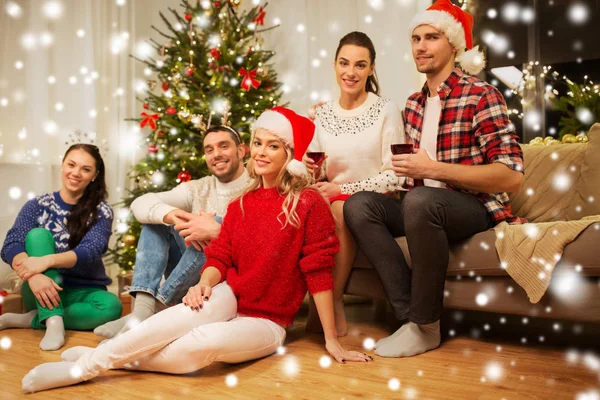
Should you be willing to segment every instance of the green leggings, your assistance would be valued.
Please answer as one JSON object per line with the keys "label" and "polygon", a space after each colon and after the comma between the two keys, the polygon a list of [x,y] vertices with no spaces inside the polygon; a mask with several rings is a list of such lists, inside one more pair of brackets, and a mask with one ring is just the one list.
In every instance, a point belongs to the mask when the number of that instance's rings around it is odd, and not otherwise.
{"label": "green leggings", "polygon": [[[37,309],[37,313],[32,322],[32,329],[45,329],[45,320],[53,316],[62,316],[65,328],[72,330],[92,330],[105,323],[119,318],[122,308],[122,304],[117,296],[101,288],[64,288],[59,292],[60,300],[59,306],[51,310],[42,306],[36,299],[27,282],[22,286],[22,295],[25,306],[29,310]],[[28,233],[25,243],[26,252],[28,256],[39,257],[55,253],[55,244],[53,236],[48,230],[41,228],[34,228]],[[43,273],[62,287],[62,277],[57,269],[52,268]]]}

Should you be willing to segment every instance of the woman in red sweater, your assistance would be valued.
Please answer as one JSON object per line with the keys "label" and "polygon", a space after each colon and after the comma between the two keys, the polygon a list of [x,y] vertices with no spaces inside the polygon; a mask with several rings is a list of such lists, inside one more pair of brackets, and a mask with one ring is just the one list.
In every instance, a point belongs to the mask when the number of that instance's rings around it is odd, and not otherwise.
{"label": "woman in red sweater", "polygon": [[107,370],[119,368],[180,374],[197,371],[216,361],[239,363],[271,355],[283,344],[286,336],[285,327],[291,325],[307,290],[313,295],[325,334],[326,349],[337,362],[373,360],[363,353],[345,350],[338,341],[334,318],[332,290],[333,286],[332,270],[339,243],[335,233],[335,225],[327,202],[316,190],[308,188],[312,181],[301,160],[314,134],[314,123],[288,109],[277,107],[263,113],[255,123],[248,169],[255,182],[244,194],[230,204],[218,238],[211,242],[206,251],[207,261],[198,284],[190,289],[181,304],[165,310],[144,321],[129,331],[95,348],[75,347],[62,353],[63,362],[42,364],[23,377],[22,385],[24,392],[34,392],[90,380]]}

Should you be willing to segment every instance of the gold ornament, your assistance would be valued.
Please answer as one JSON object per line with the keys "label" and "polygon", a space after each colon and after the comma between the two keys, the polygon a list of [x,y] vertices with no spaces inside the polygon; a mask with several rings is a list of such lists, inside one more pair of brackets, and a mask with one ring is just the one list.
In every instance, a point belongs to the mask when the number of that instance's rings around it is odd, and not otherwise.
{"label": "gold ornament", "polygon": [[581,133],[576,136],[577,143],[587,143],[589,139],[587,135],[585,133]]}
{"label": "gold ornament", "polygon": [[147,84],[150,90],[153,90],[155,88],[156,84],[156,80],[147,80]]}
{"label": "gold ornament", "polygon": [[556,139],[551,136],[548,136],[543,139],[544,144],[548,145],[549,144]]}
{"label": "gold ornament", "polygon": [[544,143],[543,138],[541,137],[537,137],[531,140],[530,139],[529,145],[535,146],[539,145],[543,145]]}
{"label": "gold ornament", "polygon": [[241,4],[241,0],[229,0],[229,4],[235,9],[237,9]]}
{"label": "gold ornament", "polygon": [[132,246],[134,245],[136,241],[136,237],[134,235],[130,234],[126,234],[122,236],[121,240],[125,246]]}
{"label": "gold ornament", "polygon": [[172,81],[176,84],[178,84],[181,80],[181,74],[178,72],[176,73],[172,76]]}
{"label": "gold ornament", "polygon": [[564,143],[576,143],[577,141],[575,135],[571,134],[565,134],[562,138],[561,142]]}
{"label": "gold ornament", "polygon": [[561,142],[553,138],[553,139],[548,141],[547,143],[546,141],[546,145],[556,145],[561,144]]}
{"label": "gold ornament", "polygon": [[192,118],[192,115],[190,111],[186,108],[185,108],[177,113],[180,120],[186,123],[190,122]]}

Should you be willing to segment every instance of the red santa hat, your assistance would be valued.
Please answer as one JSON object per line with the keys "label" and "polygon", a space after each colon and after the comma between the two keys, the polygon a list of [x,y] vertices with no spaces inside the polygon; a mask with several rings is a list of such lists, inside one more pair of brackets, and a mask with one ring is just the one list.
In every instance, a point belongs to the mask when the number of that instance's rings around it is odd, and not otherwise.
{"label": "red santa hat", "polygon": [[294,159],[289,162],[286,168],[292,175],[301,176],[309,173],[302,161],[304,155],[314,136],[315,126],[313,122],[307,118],[299,115],[293,111],[287,108],[278,106],[263,112],[258,118],[253,125],[253,133],[260,128],[267,130],[282,139],[287,145],[293,149]]}
{"label": "red santa hat", "polygon": [[456,60],[460,63],[461,68],[467,73],[471,75],[477,75],[485,66],[485,58],[483,53],[479,50],[478,46],[473,47],[473,37],[472,32],[474,20],[471,14],[463,10],[458,6],[453,4],[450,0],[438,0],[425,11],[415,16],[411,22],[409,31],[411,36],[414,29],[421,25],[429,25],[446,35],[451,45],[458,49]]}

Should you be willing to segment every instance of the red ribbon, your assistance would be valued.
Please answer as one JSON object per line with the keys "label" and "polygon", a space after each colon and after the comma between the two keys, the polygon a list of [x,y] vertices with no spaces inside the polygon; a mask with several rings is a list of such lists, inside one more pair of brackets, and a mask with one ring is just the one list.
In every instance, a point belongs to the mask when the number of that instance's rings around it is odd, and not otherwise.
{"label": "red ribbon", "polygon": [[214,48],[210,50],[210,52],[211,56],[216,60],[218,60],[220,58],[221,54],[219,50],[215,48]]}
{"label": "red ribbon", "polygon": [[258,16],[252,21],[259,25],[264,26],[264,20],[266,13],[263,9],[263,7],[261,7],[260,6]]}
{"label": "red ribbon", "polygon": [[256,79],[257,73],[256,69],[249,72],[243,67],[239,69],[239,74],[242,75],[241,87],[248,92],[253,86],[257,90],[260,84],[260,81]]}
{"label": "red ribbon", "polygon": [[143,112],[140,114],[143,118],[144,117],[140,123],[140,127],[143,128],[147,125],[149,125],[153,131],[157,126],[156,122],[159,118],[159,114],[149,114],[145,112]]}
{"label": "red ribbon", "polygon": [[[0,291],[0,297],[4,297],[8,296],[8,293],[5,291]],[[2,307],[3,301],[0,301],[0,315],[2,315]]]}

